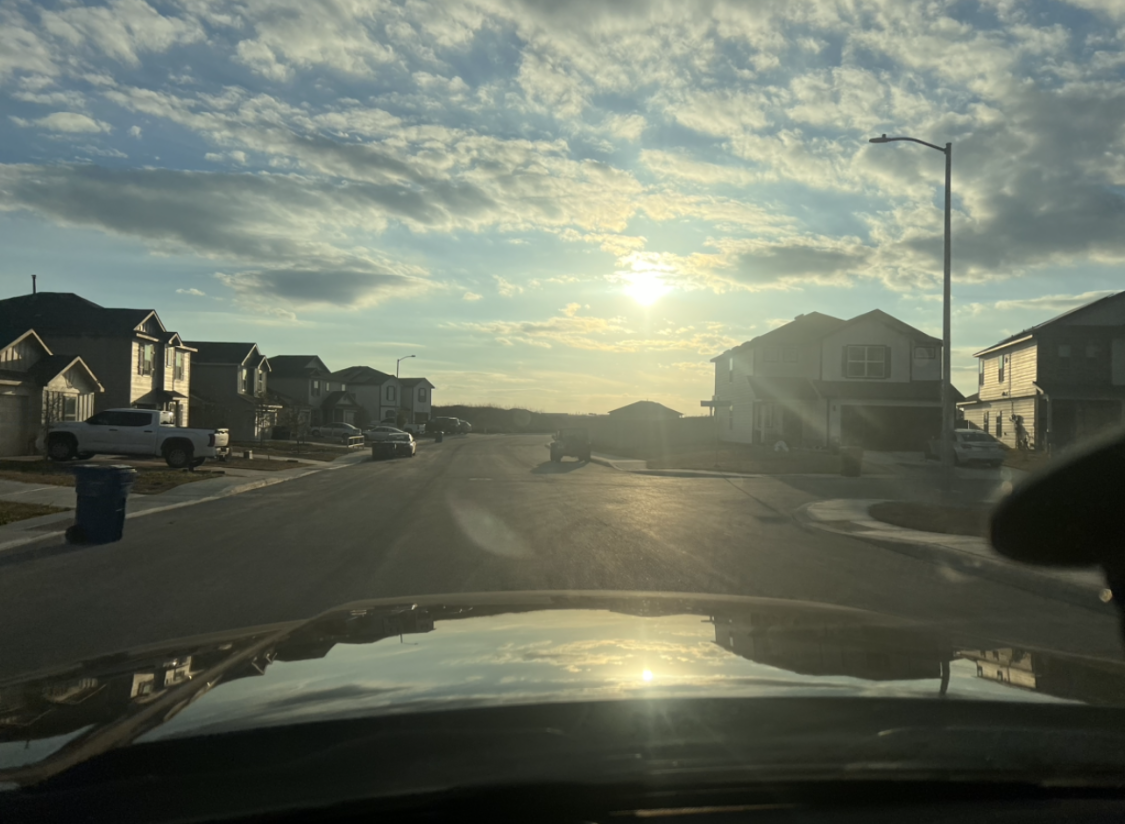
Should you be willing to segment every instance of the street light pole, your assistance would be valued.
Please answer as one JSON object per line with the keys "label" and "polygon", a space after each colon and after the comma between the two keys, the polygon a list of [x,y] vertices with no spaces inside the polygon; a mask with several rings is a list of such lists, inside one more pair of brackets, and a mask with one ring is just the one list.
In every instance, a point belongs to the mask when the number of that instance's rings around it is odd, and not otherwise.
{"label": "street light pole", "polygon": [[885,133],[881,137],[869,139],[870,143],[886,143],[898,141],[915,142],[941,152],[945,155],[944,251],[943,293],[942,381],[941,386],[942,428],[940,435],[941,462],[943,469],[943,481],[947,490],[950,484],[952,465],[952,435],[954,426],[953,397],[951,380],[951,176],[952,142],[947,142],[944,147],[910,137],[888,137]]}
{"label": "street light pole", "polygon": [[399,370],[401,361],[405,359],[415,358],[417,356],[412,354],[412,355],[407,356],[397,359],[396,364],[396,378],[400,377],[399,376]]}

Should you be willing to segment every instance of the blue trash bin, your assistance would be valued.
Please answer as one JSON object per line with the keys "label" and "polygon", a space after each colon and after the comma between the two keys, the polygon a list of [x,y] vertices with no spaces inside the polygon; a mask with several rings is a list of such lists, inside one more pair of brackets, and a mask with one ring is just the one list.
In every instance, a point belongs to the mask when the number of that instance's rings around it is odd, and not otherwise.
{"label": "blue trash bin", "polygon": [[67,541],[74,544],[103,544],[120,540],[123,534],[127,496],[135,480],[136,470],[129,465],[79,465],[72,468],[76,476],[76,503],[75,523],[66,532]]}

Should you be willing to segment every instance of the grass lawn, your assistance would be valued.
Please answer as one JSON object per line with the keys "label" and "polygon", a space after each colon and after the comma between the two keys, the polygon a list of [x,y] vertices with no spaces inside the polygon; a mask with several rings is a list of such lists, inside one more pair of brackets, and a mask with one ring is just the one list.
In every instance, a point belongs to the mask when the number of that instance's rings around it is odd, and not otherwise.
{"label": "grass lawn", "polygon": [[0,501],[0,525],[5,525],[17,521],[54,513],[68,511],[65,509],[52,506],[29,503]]}
{"label": "grass lawn", "polygon": [[257,458],[247,459],[232,456],[223,461],[216,461],[207,465],[210,467],[217,468],[226,467],[262,471],[277,471],[296,468],[302,465],[296,462],[290,462],[284,458],[273,456],[271,460],[266,460]]}
{"label": "grass lawn", "polygon": [[818,450],[796,450],[786,453],[775,452],[770,448],[749,445],[723,444],[719,448],[694,446],[672,447],[660,452],[633,456],[647,459],[649,468],[656,469],[688,469],[730,471],[754,474],[839,474],[841,470],[841,456]]}
{"label": "grass lawn", "polygon": [[[75,475],[69,470],[74,464],[45,461],[10,461],[0,460],[0,478],[30,484],[69,486],[75,486]],[[132,491],[139,494],[157,494],[183,484],[220,477],[221,473],[201,469],[193,472],[154,467],[139,467]]]}
{"label": "grass lawn", "polygon": [[988,514],[990,510],[986,507],[959,507],[913,502],[892,502],[880,502],[872,506],[869,511],[872,518],[887,523],[906,528],[938,533],[982,537],[987,537]]}

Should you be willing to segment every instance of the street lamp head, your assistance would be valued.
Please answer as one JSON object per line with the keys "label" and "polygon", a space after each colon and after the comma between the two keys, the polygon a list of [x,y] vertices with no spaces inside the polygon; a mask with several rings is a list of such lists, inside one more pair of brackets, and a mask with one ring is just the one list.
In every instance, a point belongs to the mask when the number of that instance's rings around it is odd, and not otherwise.
{"label": "street lamp head", "polygon": [[869,139],[869,143],[877,144],[891,142],[885,133],[880,137],[878,137]]}

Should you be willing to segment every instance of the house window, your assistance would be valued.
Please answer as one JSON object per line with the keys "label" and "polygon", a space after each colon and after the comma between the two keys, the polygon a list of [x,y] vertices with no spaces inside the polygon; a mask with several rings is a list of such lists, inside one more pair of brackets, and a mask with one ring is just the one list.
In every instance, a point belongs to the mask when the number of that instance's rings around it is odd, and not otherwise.
{"label": "house window", "polygon": [[983,413],[983,429],[986,433],[989,431],[990,421],[990,413],[987,409]]}
{"label": "house window", "polygon": [[426,400],[426,391],[424,387],[419,387],[417,394],[418,401],[423,402]]}
{"label": "house window", "polygon": [[321,388],[319,380],[313,380],[311,386],[311,393],[312,397],[319,397],[321,393]]}
{"label": "house window", "polygon": [[1005,373],[1008,356],[1003,354],[999,360],[998,375],[998,382],[1002,384],[1005,380]]}
{"label": "house window", "polygon": [[779,357],[778,346],[765,346],[764,361],[769,362],[777,362]]}
{"label": "house window", "polygon": [[798,347],[786,346],[782,348],[782,361],[788,363],[797,363],[799,360],[799,351]]}
{"label": "house window", "polygon": [[917,346],[914,350],[914,355],[915,359],[932,359],[936,358],[936,348],[932,346]]}
{"label": "house window", "polygon": [[985,362],[983,358],[978,360],[978,386],[983,386],[985,383]]}
{"label": "house window", "polygon": [[251,373],[249,369],[243,368],[241,371],[241,392],[248,394],[252,394],[252,390]]}
{"label": "house window", "polygon": [[165,367],[172,367],[172,357],[173,349],[169,347],[165,347]]}
{"label": "house window", "polygon": [[176,380],[181,380],[184,378],[185,366],[185,353],[182,351],[176,350],[174,355],[175,363],[175,371],[174,376]]}
{"label": "house window", "polygon": [[394,401],[396,398],[395,387],[391,386],[388,386],[386,392],[386,399],[389,401]]}
{"label": "house window", "polygon": [[1003,417],[1002,414],[997,414],[995,422],[995,437],[998,439],[1002,438],[1003,433],[1002,428],[1002,421]]}
{"label": "house window", "polygon": [[734,356],[730,356],[728,360],[728,382],[732,382],[734,377],[735,361]]}
{"label": "house window", "polygon": [[878,345],[848,345],[845,351],[845,374],[847,378],[887,378],[887,347]]}
{"label": "house window", "polygon": [[153,374],[155,351],[153,344],[141,344],[138,348],[138,375],[149,375]]}

